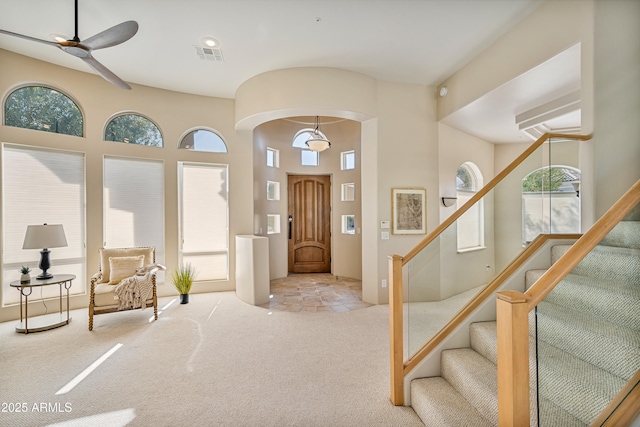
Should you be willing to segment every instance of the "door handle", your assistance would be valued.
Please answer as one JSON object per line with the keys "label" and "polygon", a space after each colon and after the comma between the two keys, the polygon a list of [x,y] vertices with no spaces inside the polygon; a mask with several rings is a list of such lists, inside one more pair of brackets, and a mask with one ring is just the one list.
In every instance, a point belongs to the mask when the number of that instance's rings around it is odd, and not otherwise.
{"label": "door handle", "polygon": [[288,218],[288,228],[289,240],[293,239],[292,238],[292,222],[293,220],[292,215],[289,215]]}

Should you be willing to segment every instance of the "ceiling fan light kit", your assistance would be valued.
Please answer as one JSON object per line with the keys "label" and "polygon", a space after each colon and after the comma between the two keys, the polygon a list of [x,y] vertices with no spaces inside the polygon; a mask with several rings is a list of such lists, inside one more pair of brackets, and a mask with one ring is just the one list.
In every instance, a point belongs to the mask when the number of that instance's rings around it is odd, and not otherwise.
{"label": "ceiling fan light kit", "polygon": [[123,89],[131,90],[130,86],[98,61],[91,55],[91,51],[118,45],[132,38],[138,32],[138,24],[134,21],[127,21],[107,29],[83,41],[78,36],[78,0],[75,0],[75,34],[73,39],[67,40],[63,37],[59,35],[52,35],[55,41],[50,41],[24,35],[0,29],[0,33],[57,47],[69,54],[82,60],[91,68],[109,82]]}

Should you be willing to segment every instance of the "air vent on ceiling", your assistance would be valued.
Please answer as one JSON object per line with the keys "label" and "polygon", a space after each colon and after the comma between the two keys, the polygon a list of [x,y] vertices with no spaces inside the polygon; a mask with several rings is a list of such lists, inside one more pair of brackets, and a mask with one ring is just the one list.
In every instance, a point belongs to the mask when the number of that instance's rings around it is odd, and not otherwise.
{"label": "air vent on ceiling", "polygon": [[207,60],[217,62],[225,62],[222,54],[221,49],[212,48],[195,46],[198,57],[203,60]]}

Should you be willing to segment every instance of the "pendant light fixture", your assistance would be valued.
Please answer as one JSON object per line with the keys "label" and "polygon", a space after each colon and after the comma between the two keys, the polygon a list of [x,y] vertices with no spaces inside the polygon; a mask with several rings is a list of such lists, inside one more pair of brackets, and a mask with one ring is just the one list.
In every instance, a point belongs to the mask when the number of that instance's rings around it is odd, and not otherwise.
{"label": "pendant light fixture", "polygon": [[321,152],[331,147],[331,143],[319,130],[319,118],[320,117],[316,116],[316,125],[314,130],[310,137],[306,142],[307,147],[312,151]]}

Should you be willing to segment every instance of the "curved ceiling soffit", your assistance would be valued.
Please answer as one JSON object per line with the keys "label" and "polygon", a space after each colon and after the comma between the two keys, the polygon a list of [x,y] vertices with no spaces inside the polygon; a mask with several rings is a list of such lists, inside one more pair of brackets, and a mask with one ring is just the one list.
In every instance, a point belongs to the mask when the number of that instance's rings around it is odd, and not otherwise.
{"label": "curved ceiling soffit", "polygon": [[260,125],[269,121],[294,117],[307,116],[333,117],[361,122],[374,118],[376,109],[376,79],[361,74],[338,69],[316,68],[295,68],[291,69],[274,70],[251,78],[242,84],[236,92],[236,119],[235,128],[239,131],[251,131]]}

